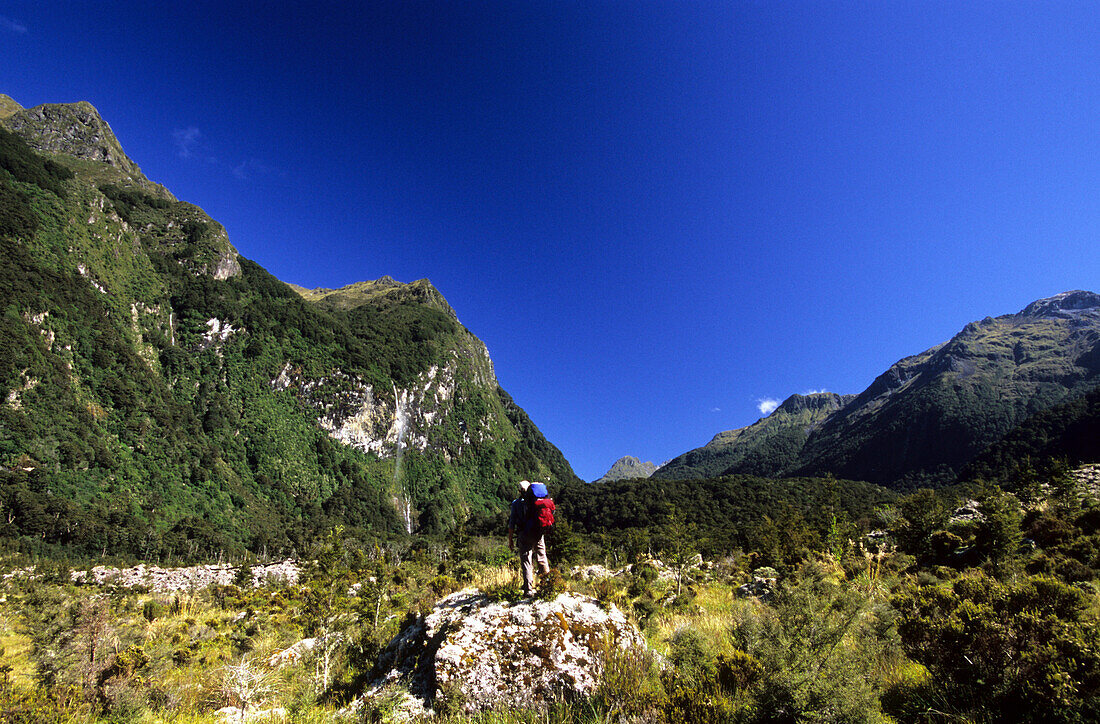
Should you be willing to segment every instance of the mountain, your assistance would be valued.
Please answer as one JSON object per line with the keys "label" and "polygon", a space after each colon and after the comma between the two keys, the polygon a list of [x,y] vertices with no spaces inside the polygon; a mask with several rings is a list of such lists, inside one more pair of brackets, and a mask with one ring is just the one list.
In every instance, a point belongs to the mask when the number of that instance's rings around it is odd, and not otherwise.
{"label": "mountain", "polygon": [[592,483],[602,483],[627,479],[636,479],[649,478],[659,467],[651,462],[643,462],[634,456],[624,456],[615,462],[606,474]]}
{"label": "mountain", "polygon": [[747,427],[719,433],[706,445],[673,458],[654,473],[653,478],[669,480],[707,478],[736,474],[768,476],[789,469],[798,463],[800,453],[811,433],[845,405],[854,399],[853,395],[840,395],[826,392],[791,396],[768,416]]}
{"label": "mountain", "polygon": [[966,465],[958,476],[962,480],[993,480],[1013,482],[1025,477],[1030,472],[1043,472],[1042,468],[1051,463],[1075,466],[1085,463],[1100,463],[1100,387],[1088,393],[1038,413],[1026,420],[1002,438],[991,445]]}
{"label": "mountain", "polygon": [[568,463],[499,385],[485,344],[464,327],[442,295],[426,280],[403,284],[387,277],[334,290],[308,290],[283,283],[237,253],[220,223],[146,178],[90,103],[51,104],[25,110],[5,95],[0,100],[0,341],[7,353],[0,358],[0,500],[7,522],[0,535],[98,552],[195,557],[243,549],[290,550],[331,525],[353,526],[384,535],[404,530],[443,531],[470,517],[499,517],[519,478],[579,483]]}
{"label": "mountain", "polygon": [[827,473],[901,487],[950,482],[964,464],[1031,415],[1084,393],[1100,384],[1100,295],[1083,291],[1070,291],[1032,303],[1018,313],[971,323],[946,343],[896,363],[810,437],[803,452],[802,475]]}
{"label": "mountain", "polygon": [[[752,427],[721,434],[705,447],[676,458],[658,472],[656,477],[707,477],[723,471],[775,476],[831,474],[844,479],[862,480],[899,489],[951,482],[966,463],[1028,418],[1059,403],[1077,398],[1100,385],[1100,295],[1085,291],[1071,291],[1036,301],[1017,313],[970,323],[949,341],[894,364],[863,392],[801,428],[809,434],[789,430],[782,407]],[[765,435],[772,426],[787,430],[786,434]]]}

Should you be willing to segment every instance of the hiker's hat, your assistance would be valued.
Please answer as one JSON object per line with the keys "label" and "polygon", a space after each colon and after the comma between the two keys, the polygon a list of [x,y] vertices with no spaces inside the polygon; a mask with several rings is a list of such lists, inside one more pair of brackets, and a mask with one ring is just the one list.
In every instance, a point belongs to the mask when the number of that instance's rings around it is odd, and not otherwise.
{"label": "hiker's hat", "polygon": [[531,482],[526,480],[522,480],[518,483],[523,491],[527,491],[527,489],[531,486]]}

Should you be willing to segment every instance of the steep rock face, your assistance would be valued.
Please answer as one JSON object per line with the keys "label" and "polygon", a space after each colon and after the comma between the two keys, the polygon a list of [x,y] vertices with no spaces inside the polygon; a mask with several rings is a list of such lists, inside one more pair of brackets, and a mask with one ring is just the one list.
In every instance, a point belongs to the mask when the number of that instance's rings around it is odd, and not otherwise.
{"label": "steep rock face", "polygon": [[110,127],[90,103],[82,101],[76,103],[44,104],[28,109],[17,110],[6,117],[5,125],[24,139],[31,147],[40,152],[51,154],[62,154],[78,159],[104,163],[117,169],[135,180],[147,181],[139,168],[125,153]]}
{"label": "steep rock face", "polygon": [[369,698],[397,692],[406,697],[406,710],[420,713],[445,700],[470,714],[488,709],[545,706],[557,700],[584,697],[594,692],[602,673],[609,647],[645,649],[644,639],[616,608],[602,609],[594,599],[574,594],[562,594],[552,601],[495,602],[475,589],[467,589],[440,600],[428,615],[412,624],[389,645],[376,666],[379,675],[368,691]]}
{"label": "steep rock face", "polygon": [[852,400],[853,396],[825,392],[806,395],[792,395],[768,416],[747,427],[719,433],[706,445],[672,459],[654,473],[653,478],[670,480],[714,477],[727,474],[771,475],[796,463],[802,448],[812,431]]}
{"label": "steep rock face", "polygon": [[[273,390],[294,392],[302,402],[315,410],[317,423],[335,439],[358,450],[390,459],[403,450],[432,451],[440,453],[448,461],[462,454],[464,446],[484,441],[490,433],[491,421],[487,416],[474,421],[474,426],[463,421],[464,434],[457,445],[451,446],[435,438],[441,422],[452,411],[457,381],[467,371],[457,350],[452,352],[450,362],[443,366],[434,365],[421,373],[409,387],[392,387],[392,397],[376,395],[374,387],[361,376],[351,377],[337,369],[332,375],[313,379],[306,378],[288,362],[271,383]],[[488,379],[474,375],[474,379],[484,386]]]}
{"label": "steep rock face", "polygon": [[643,462],[638,458],[631,456],[624,456],[615,462],[605,475],[593,482],[598,483],[609,482],[617,480],[648,478],[657,470],[658,466],[651,462]]}
{"label": "steep rock face", "polygon": [[448,349],[440,354],[433,364],[402,384],[392,383],[390,389],[379,389],[361,376],[353,378],[338,372],[333,378],[307,379],[287,365],[272,383],[276,390],[292,390],[318,413],[318,423],[336,439],[358,449],[384,457],[393,457],[403,450],[438,453],[448,462],[461,457],[465,450],[491,439],[508,410],[495,405],[474,406],[478,415],[453,416],[458,408],[468,407],[468,396],[476,393],[496,399],[499,388],[490,354],[482,341],[464,328],[443,296],[425,278],[405,285],[386,276],[378,280],[359,282],[337,290],[292,288],[313,305],[355,317],[395,305],[414,306],[437,311],[448,324]]}

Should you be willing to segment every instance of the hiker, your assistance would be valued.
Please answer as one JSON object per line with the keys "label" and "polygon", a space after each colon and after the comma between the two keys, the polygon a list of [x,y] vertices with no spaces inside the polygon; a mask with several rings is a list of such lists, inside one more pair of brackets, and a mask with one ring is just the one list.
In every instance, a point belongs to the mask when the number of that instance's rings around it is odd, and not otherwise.
{"label": "hiker", "polygon": [[534,588],[534,565],[536,557],[540,573],[544,574],[550,572],[546,548],[545,535],[553,524],[554,502],[549,496],[546,486],[542,483],[523,480],[519,483],[522,490],[521,496],[511,503],[508,525],[508,542],[510,550],[514,550],[518,541],[521,570],[523,581],[523,596],[531,596]]}

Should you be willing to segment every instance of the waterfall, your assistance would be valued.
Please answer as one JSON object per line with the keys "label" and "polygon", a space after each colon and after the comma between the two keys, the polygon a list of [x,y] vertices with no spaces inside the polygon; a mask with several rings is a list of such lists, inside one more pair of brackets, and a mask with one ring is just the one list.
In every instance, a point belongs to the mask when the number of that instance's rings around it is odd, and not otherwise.
{"label": "waterfall", "polygon": [[399,394],[394,384],[395,413],[394,424],[397,434],[394,475],[393,483],[395,492],[394,503],[396,508],[403,516],[407,533],[413,533],[412,507],[408,492],[405,488],[402,466],[403,458],[404,440],[409,422],[409,415],[407,407],[409,396],[407,391],[403,391]]}

